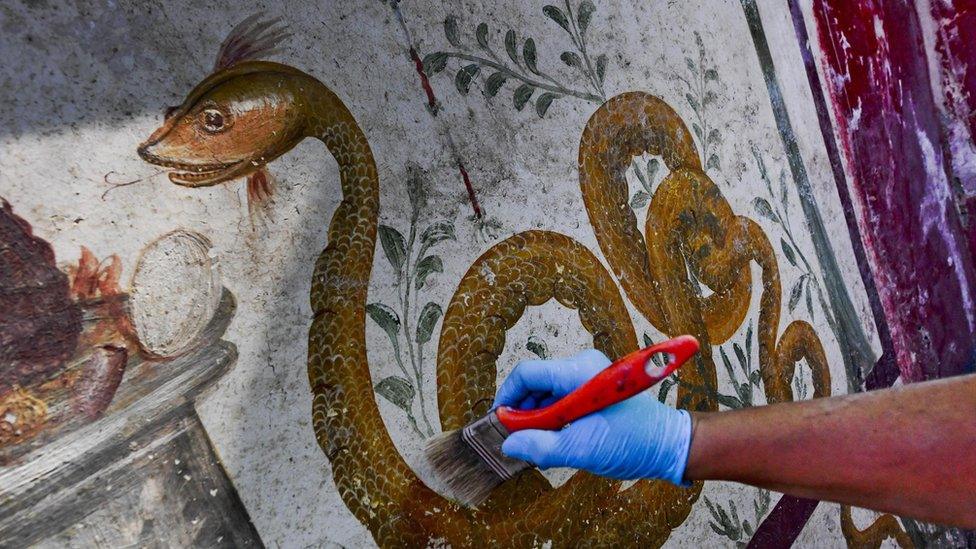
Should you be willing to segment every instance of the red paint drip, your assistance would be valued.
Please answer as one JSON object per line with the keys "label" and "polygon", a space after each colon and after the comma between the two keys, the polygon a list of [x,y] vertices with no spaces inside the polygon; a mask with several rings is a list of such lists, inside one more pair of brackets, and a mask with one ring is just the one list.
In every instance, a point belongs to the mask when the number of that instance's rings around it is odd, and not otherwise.
{"label": "red paint drip", "polygon": [[457,161],[458,167],[467,191],[469,199],[473,208],[475,217],[480,220],[483,216],[483,214],[475,194],[475,192],[470,180],[469,176],[462,162],[458,157]]}
{"label": "red paint drip", "polygon": [[418,54],[415,48],[412,45],[409,50],[410,56],[414,63],[417,72],[420,78],[422,86],[426,94],[428,102],[428,107],[431,111],[432,114],[436,114],[438,107],[436,98],[434,94],[428,78],[423,68],[423,63]]}

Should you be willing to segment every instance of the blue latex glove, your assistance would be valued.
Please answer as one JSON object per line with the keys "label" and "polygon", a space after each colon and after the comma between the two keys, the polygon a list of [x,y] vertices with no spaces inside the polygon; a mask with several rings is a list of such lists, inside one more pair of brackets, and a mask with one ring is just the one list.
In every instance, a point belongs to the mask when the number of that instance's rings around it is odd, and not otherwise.
{"label": "blue latex glove", "polygon": [[[528,461],[543,469],[554,467],[570,467],[621,480],[652,478],[667,480],[675,484],[682,485],[691,440],[691,418],[688,412],[664,405],[645,391],[627,400],[575,421],[560,431],[526,430],[513,433],[503,443],[502,450],[507,456]],[[587,350],[571,358],[556,360],[521,360],[500,387],[494,403],[495,407],[503,405],[524,409],[543,407],[563,397],[610,365],[611,361],[598,350]]]}

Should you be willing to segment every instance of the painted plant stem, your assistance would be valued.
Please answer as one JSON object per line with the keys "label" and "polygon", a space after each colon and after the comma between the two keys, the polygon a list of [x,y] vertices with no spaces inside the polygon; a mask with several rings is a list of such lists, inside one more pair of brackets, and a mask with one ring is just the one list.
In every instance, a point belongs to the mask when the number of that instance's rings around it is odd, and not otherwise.
{"label": "painted plant stem", "polygon": [[[776,198],[764,159],[757,147],[753,144],[752,151],[758,170],[767,190],[770,200],[758,197],[754,199],[753,205],[758,214],[779,225],[788,242],[781,238],[780,246],[786,258],[791,265],[801,270],[801,276],[793,285],[788,303],[788,310],[792,313],[802,296],[806,296],[806,306],[811,319],[815,318],[811,288],[811,284],[816,291],[818,300],[828,325],[838,338],[840,337],[835,318],[825,298],[820,282],[809,261],[794,237],[789,211],[789,195],[785,172],[780,173],[779,199]],[[798,258],[803,265],[797,263]]]}
{"label": "painted plant stem", "polygon": [[410,263],[413,255],[413,248],[416,238],[416,225],[419,208],[412,208],[409,234],[406,251],[406,276],[401,278],[400,283],[402,292],[400,296],[402,309],[404,313],[404,330],[407,335],[406,342],[417,390],[417,396],[420,406],[421,415],[425,425],[427,436],[433,436],[433,429],[427,416],[425,401],[422,389],[423,385],[421,368],[422,362],[421,356],[422,350],[418,349],[415,353],[413,343],[410,337],[410,321],[412,314],[410,306],[410,297],[411,283],[416,262]]}
{"label": "painted plant stem", "polygon": [[[409,219],[410,227],[406,237],[395,228],[387,225],[379,225],[378,235],[386,259],[396,274],[395,286],[399,311],[381,303],[368,304],[366,308],[368,314],[388,335],[399,367],[404,377],[388,376],[375,385],[373,390],[404,411],[419,436],[425,438],[433,435],[434,429],[427,412],[423,378],[424,368],[424,346],[430,341],[433,330],[443,313],[442,307],[433,302],[428,302],[417,312],[417,301],[430,276],[443,271],[443,262],[440,256],[429,252],[435,246],[443,241],[455,239],[453,224],[447,221],[433,222],[418,234],[418,224],[427,204],[427,189],[430,183],[425,172],[416,164],[408,164],[406,172],[406,185],[410,208]],[[399,341],[401,330],[406,340],[407,369]],[[414,401],[419,402],[419,413],[424,429],[418,426],[414,412]]]}

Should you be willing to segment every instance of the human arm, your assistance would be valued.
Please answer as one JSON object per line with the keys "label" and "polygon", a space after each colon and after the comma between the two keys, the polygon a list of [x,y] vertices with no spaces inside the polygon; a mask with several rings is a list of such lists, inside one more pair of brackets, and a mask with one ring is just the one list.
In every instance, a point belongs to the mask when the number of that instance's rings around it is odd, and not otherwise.
{"label": "human arm", "polygon": [[[947,524],[976,527],[976,375],[875,392],[725,412],[694,413],[692,422],[686,413],[663,405],[646,393],[581,419],[559,432],[527,431],[512,434],[502,448],[507,454],[547,467],[570,466],[617,478],[662,478],[678,483],[684,480],[730,480],[756,485],[799,496],[843,502]],[[554,361],[526,361],[519,364],[500,389],[495,404],[531,408],[544,406],[568,393],[610,363],[597,351],[588,351],[572,358]]]}
{"label": "human arm", "polygon": [[792,403],[785,403],[726,412],[693,413],[693,436],[685,476],[688,480],[725,480],[745,483],[799,496],[851,504],[934,522],[976,528],[976,374],[863,393]]}

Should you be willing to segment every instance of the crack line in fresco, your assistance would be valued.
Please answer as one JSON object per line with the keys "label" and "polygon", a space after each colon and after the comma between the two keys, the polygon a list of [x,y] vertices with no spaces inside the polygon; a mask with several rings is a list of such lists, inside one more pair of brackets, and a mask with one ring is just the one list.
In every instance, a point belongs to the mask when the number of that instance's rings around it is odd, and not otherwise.
{"label": "crack line in fresco", "polygon": [[481,236],[486,240],[495,237],[495,232],[500,226],[495,219],[487,219],[481,206],[467,170],[454,141],[449,126],[438,118],[439,108],[439,103],[430,84],[428,74],[431,74],[426,63],[421,59],[405,21],[400,6],[400,0],[389,0],[389,4],[406,40],[409,56],[421,81],[421,85],[427,97],[427,110],[437,125],[439,134],[444,140],[458,170],[467,193],[473,212],[473,219],[477,225]]}

